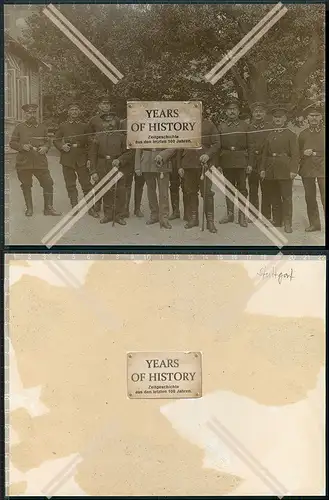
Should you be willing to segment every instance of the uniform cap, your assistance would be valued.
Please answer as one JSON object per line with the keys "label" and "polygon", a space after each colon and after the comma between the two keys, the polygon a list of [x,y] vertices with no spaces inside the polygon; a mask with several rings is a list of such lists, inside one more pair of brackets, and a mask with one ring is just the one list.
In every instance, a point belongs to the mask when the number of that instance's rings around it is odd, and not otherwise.
{"label": "uniform cap", "polygon": [[229,98],[225,103],[225,108],[227,109],[228,107],[235,106],[240,108],[240,103],[238,99],[233,97],[231,98]]}
{"label": "uniform cap", "polygon": [[102,95],[99,99],[99,103],[103,103],[106,102],[111,104],[111,101],[108,95],[109,94],[106,94]]}
{"label": "uniform cap", "polygon": [[109,111],[111,112],[103,113],[100,115],[101,119],[106,120],[111,120],[116,116],[114,112],[113,111]]}
{"label": "uniform cap", "polygon": [[253,111],[257,108],[261,108],[266,111],[267,111],[267,104],[264,102],[254,102],[250,104],[250,110]]}
{"label": "uniform cap", "polygon": [[23,112],[24,111],[28,111],[26,112],[36,110],[38,107],[38,105],[36,104],[26,104],[22,105],[22,107]]}
{"label": "uniform cap", "polygon": [[322,103],[320,102],[314,102],[310,104],[303,109],[303,115],[306,116],[310,114],[321,114],[321,116],[324,112],[324,107]]}
{"label": "uniform cap", "polygon": [[276,104],[278,105],[273,105],[271,108],[271,114],[274,116],[280,116],[287,115],[288,111],[288,106],[284,104]]}
{"label": "uniform cap", "polygon": [[68,110],[73,107],[77,107],[77,108],[81,109],[81,107],[79,103],[75,101],[71,101],[73,102],[68,103],[67,108]]}

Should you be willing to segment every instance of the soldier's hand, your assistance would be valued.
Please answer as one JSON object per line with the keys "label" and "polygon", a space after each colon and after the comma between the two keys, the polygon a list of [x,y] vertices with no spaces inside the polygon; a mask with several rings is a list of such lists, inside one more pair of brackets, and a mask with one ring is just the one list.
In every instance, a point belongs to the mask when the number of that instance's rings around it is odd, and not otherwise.
{"label": "soldier's hand", "polygon": [[161,167],[163,164],[163,159],[161,155],[157,155],[154,160],[156,163],[157,167]]}
{"label": "soldier's hand", "polygon": [[91,182],[93,185],[97,183],[99,179],[98,175],[97,173],[93,173],[92,175],[91,173]]}
{"label": "soldier's hand", "polygon": [[141,170],[135,170],[135,173],[139,178],[142,174]]}
{"label": "soldier's hand", "polygon": [[184,177],[184,169],[183,168],[179,168],[178,171],[179,176],[182,178]]}
{"label": "soldier's hand", "polygon": [[38,153],[42,155],[45,155],[47,152],[48,148],[46,146],[42,146],[38,148]]}
{"label": "soldier's hand", "polygon": [[246,174],[249,175],[252,173],[252,166],[247,166],[246,170]]}
{"label": "soldier's hand", "polygon": [[29,144],[24,144],[22,147],[23,150],[26,151],[30,151],[31,147],[31,145]]}
{"label": "soldier's hand", "polygon": [[114,159],[112,162],[112,167],[119,168],[120,164],[120,160],[118,159]]}
{"label": "soldier's hand", "polygon": [[62,150],[65,152],[69,152],[71,148],[69,144],[65,144],[62,146]]}
{"label": "soldier's hand", "polygon": [[202,154],[199,159],[199,160],[201,164],[206,164],[209,160],[210,159],[208,155],[206,154]]}
{"label": "soldier's hand", "polygon": [[91,161],[89,160],[87,160],[86,166],[88,170],[90,169],[91,165]]}
{"label": "soldier's hand", "polygon": [[261,171],[259,175],[260,175],[260,179],[263,180],[265,179],[265,171]]}
{"label": "soldier's hand", "polygon": [[290,174],[290,179],[293,180],[294,180],[297,174],[292,172]]}
{"label": "soldier's hand", "polygon": [[304,156],[312,156],[313,152],[313,150],[311,149],[307,149],[305,150],[304,151]]}

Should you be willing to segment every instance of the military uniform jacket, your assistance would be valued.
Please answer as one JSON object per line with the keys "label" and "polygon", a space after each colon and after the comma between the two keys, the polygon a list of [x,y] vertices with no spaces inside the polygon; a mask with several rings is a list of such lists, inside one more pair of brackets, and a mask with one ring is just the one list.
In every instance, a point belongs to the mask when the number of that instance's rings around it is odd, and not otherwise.
{"label": "military uniform jacket", "polygon": [[249,164],[251,167],[253,162],[248,130],[249,132],[249,127],[247,123],[241,120],[237,120],[236,122],[230,122],[228,121],[220,123],[219,128],[221,143],[221,148],[219,158],[219,164],[222,169],[233,168],[246,168]]}
{"label": "military uniform jacket", "polygon": [[262,160],[260,164],[260,171],[265,171],[265,179],[290,179],[290,173],[294,173],[297,174],[299,165],[299,155],[297,137],[293,132],[288,129],[284,129],[270,132],[265,142],[262,156]]}
{"label": "military uniform jacket", "polygon": [[[80,122],[67,122],[60,124],[59,128],[55,135],[55,138],[53,142],[55,147],[61,152],[60,162],[63,166],[70,167],[81,167],[86,165],[88,149],[88,134],[87,125]],[[71,148],[69,152],[65,152],[62,150],[62,146],[67,143],[71,145]]]}
{"label": "military uniform jacket", "polygon": [[[324,153],[325,145],[324,128],[322,127],[318,130],[311,130],[308,128],[302,131],[299,136],[300,164],[300,170],[299,172],[302,177],[324,177],[325,173]],[[304,151],[308,149],[314,150],[312,156],[305,156]]]}
{"label": "military uniform jacket", "polygon": [[[143,149],[141,152],[140,165],[138,165],[139,161],[135,162],[135,170],[139,170],[143,173],[163,173],[172,171],[172,160],[174,155],[176,154],[177,150],[173,149],[167,149],[163,150],[157,149]],[[158,154],[163,158],[163,163],[159,168],[156,163],[155,159]]]}
{"label": "military uniform jacket", "polygon": [[263,122],[259,124],[252,122],[248,125],[249,134],[248,138],[250,151],[251,165],[254,172],[258,172],[260,167],[264,145],[267,138],[271,130],[267,130],[273,128],[272,124],[268,122]]}
{"label": "military uniform jacket", "polygon": [[[16,162],[16,167],[18,170],[39,169],[48,169],[47,155],[39,154],[36,149],[42,146],[46,146],[48,151],[50,147],[51,143],[47,133],[47,128],[44,124],[30,125],[26,123],[20,123],[15,127],[9,144],[11,148],[17,151]],[[24,144],[30,144],[34,148],[29,151],[24,151],[22,148]]]}
{"label": "military uniform jacket", "polygon": [[89,150],[89,158],[91,163],[90,168],[90,172],[93,173],[104,170],[109,171],[112,167],[112,162],[115,158],[120,160],[120,165],[119,169],[125,167],[128,156],[130,152],[126,150],[126,139],[125,135],[119,132],[114,132],[109,131],[98,133],[93,140]]}
{"label": "military uniform jacket", "polygon": [[208,120],[203,120],[202,125],[202,139],[201,137],[202,147],[199,149],[185,149],[178,153],[180,157],[180,166],[184,169],[197,168],[201,167],[199,159],[201,155],[206,154],[210,157],[210,163],[216,165],[218,164],[218,153],[220,149],[221,145],[219,134],[217,128],[212,121]]}

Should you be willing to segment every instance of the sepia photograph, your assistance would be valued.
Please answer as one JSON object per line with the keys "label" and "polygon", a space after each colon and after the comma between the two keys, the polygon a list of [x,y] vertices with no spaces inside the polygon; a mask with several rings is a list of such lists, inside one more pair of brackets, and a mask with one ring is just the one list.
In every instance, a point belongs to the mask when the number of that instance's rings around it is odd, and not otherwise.
{"label": "sepia photograph", "polygon": [[32,4],[26,5],[7,4],[4,9],[5,104],[4,109],[5,151],[5,244],[10,245],[43,245],[49,249],[56,245],[107,246],[228,246],[323,247],[325,243],[325,162],[324,138],[325,90],[324,53],[325,4],[244,4]]}
{"label": "sepia photograph", "polygon": [[277,257],[241,255],[138,255],[30,254],[6,255],[6,378],[9,382],[6,401],[7,495],[52,498],[126,496],[170,498],[208,496],[219,497],[266,496],[273,498],[325,496],[326,467],[325,439],[326,369],[325,345],[326,263],[324,256]]}

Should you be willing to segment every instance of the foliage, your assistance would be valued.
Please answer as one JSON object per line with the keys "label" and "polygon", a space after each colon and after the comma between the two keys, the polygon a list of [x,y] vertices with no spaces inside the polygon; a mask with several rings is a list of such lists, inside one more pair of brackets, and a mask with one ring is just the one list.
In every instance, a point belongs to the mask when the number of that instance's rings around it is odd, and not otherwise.
{"label": "foliage", "polygon": [[270,5],[227,5],[222,4],[200,5],[157,5],[94,4],[86,5],[67,5],[56,6],[108,59],[125,76],[116,86],[102,74],[61,32],[42,12],[41,8],[28,19],[28,28],[24,34],[24,43],[33,53],[52,66],[52,71],[43,71],[44,94],[55,100],[49,110],[57,116],[62,113],[68,98],[77,98],[84,106],[87,116],[95,111],[97,99],[107,89],[116,104],[119,115],[125,115],[125,99],[136,97],[146,100],[178,100],[199,99],[203,101],[206,114],[219,119],[223,103],[228,95],[238,95],[247,105],[251,100],[290,101],[295,106],[311,92],[322,95],[324,82],[324,7],[320,5],[289,5],[287,14],[215,85],[205,82],[204,75],[271,9]]}

